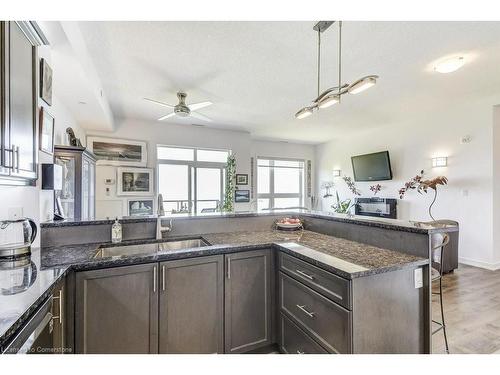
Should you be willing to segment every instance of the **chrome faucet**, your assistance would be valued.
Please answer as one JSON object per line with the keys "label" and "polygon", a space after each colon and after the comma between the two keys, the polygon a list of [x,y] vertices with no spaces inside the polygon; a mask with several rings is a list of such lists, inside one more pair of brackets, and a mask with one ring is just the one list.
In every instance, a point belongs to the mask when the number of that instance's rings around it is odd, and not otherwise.
{"label": "chrome faucet", "polygon": [[163,238],[163,233],[167,233],[172,231],[173,227],[173,223],[172,219],[169,219],[169,225],[167,226],[163,226],[162,223],[162,217],[160,216],[157,217],[156,234],[156,239],[158,239],[158,240]]}
{"label": "chrome faucet", "polygon": [[163,217],[165,213],[164,211],[162,194],[158,194],[157,215],[156,236],[158,240],[163,238],[163,233],[168,232],[166,233],[171,232],[173,228],[173,224],[172,219],[169,219],[169,225],[167,226],[163,226],[162,223],[162,215]]}

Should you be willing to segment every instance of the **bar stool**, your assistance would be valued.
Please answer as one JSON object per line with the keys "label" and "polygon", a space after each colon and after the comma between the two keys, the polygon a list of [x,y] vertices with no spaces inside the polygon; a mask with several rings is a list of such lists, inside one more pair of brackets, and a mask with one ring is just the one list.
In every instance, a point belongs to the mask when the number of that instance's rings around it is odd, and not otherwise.
{"label": "bar stool", "polygon": [[431,253],[432,257],[431,278],[431,283],[439,282],[439,292],[432,292],[433,295],[439,295],[440,308],[441,314],[441,322],[433,320],[431,321],[439,326],[439,327],[431,333],[433,335],[442,330],[444,335],[446,353],[449,354],[449,349],[447,337],[445,320],[444,315],[442,286],[443,268],[444,250],[445,246],[449,243],[450,239],[449,235],[445,233],[437,233],[432,235],[431,240]]}

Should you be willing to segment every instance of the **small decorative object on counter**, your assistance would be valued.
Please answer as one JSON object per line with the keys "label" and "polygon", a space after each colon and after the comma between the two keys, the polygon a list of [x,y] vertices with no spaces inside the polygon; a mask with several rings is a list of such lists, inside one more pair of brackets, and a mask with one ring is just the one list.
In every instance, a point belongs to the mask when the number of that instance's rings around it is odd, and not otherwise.
{"label": "small decorative object on counter", "polygon": [[324,193],[323,198],[327,198],[332,196],[330,189],[334,187],[334,183],[331,181],[323,181],[320,188],[325,190],[325,195]]}
{"label": "small decorative object on counter", "polygon": [[298,230],[303,229],[303,226],[301,220],[297,218],[293,218],[285,217],[285,218],[278,220],[275,224],[277,229],[282,230]]}
{"label": "small decorative object on counter", "polygon": [[382,187],[380,184],[378,184],[370,186],[370,190],[374,193],[375,196],[379,191],[380,193],[380,191]]}
{"label": "small decorative object on counter", "polygon": [[438,185],[447,185],[448,181],[447,177],[443,176],[439,176],[429,180],[422,180],[424,174],[424,170],[421,170],[420,174],[412,178],[410,181],[406,182],[404,187],[399,190],[400,199],[403,199],[407,191],[416,189],[418,193],[422,194],[427,192],[429,188],[434,190],[434,196],[432,201],[428,209],[429,216],[434,220],[435,220],[432,214],[432,208],[435,202],[436,202],[438,190],[437,189]]}
{"label": "small decorative object on counter", "polygon": [[112,226],[112,243],[120,243],[122,240],[122,226],[117,217],[116,216],[114,224]]}

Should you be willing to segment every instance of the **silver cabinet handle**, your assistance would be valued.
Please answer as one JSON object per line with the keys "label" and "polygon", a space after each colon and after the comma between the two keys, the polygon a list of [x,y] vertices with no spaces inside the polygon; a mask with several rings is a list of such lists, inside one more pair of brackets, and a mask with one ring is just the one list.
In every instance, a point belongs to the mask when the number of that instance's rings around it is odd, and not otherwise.
{"label": "silver cabinet handle", "polygon": [[306,314],[308,316],[311,318],[314,318],[315,314],[314,312],[309,312],[305,307],[307,306],[303,305],[298,305],[297,303],[296,307]]}
{"label": "silver cabinet handle", "polygon": [[227,278],[230,279],[231,277],[231,259],[228,255],[227,262]]}
{"label": "silver cabinet handle", "polygon": [[314,277],[313,276],[306,273],[305,272],[298,269],[296,269],[296,272],[301,275],[311,280],[314,280]]}
{"label": "silver cabinet handle", "polygon": [[157,285],[157,268],[158,267],[154,266],[153,271],[153,293],[156,293]]}
{"label": "silver cabinet handle", "polygon": [[299,349],[297,349],[296,353],[297,351],[297,354],[305,354],[305,352]]}
{"label": "silver cabinet handle", "polygon": [[53,295],[52,300],[58,300],[59,308],[59,315],[57,316],[52,316],[52,319],[57,319],[59,320],[59,324],[62,325],[63,323],[63,313],[62,309],[63,303],[63,298],[62,289],[60,289],[58,294],[59,294],[58,296],[54,296]]}
{"label": "silver cabinet handle", "polygon": [[165,265],[163,265],[162,268],[162,290],[165,291],[166,289],[166,272]]}

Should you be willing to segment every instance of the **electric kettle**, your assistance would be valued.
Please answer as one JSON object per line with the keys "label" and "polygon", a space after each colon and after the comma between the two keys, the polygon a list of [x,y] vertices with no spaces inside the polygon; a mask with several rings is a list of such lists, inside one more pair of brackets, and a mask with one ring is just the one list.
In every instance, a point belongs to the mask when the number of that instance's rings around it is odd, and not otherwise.
{"label": "electric kettle", "polygon": [[0,221],[0,258],[15,257],[30,254],[31,250],[31,245],[35,239],[37,232],[37,227],[34,221],[28,218],[24,218],[24,219]]}

